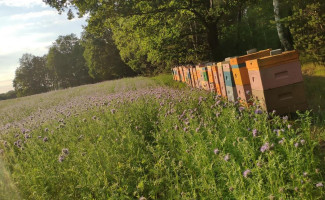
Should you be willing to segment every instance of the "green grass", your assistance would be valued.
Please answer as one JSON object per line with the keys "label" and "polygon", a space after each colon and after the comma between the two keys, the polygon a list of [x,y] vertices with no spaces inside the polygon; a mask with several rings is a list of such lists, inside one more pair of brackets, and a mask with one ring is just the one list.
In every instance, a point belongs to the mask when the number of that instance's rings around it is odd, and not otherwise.
{"label": "green grass", "polygon": [[[319,141],[323,137],[322,128],[324,124],[321,112],[302,113],[295,119],[290,121],[267,113],[255,114],[257,107],[243,108],[236,104],[226,102],[205,91],[192,90],[183,84],[172,81],[171,75],[162,75],[152,78],[141,77],[111,81],[53,92],[14,100],[0,102],[1,119],[0,124],[0,149],[4,150],[0,156],[4,166],[0,178],[0,186],[8,183],[9,188],[2,189],[0,199],[8,194],[17,194],[17,188],[22,199],[136,199],[143,197],[150,199],[324,199],[325,189],[316,185],[324,182],[325,164]],[[308,91],[316,81],[306,76],[307,95],[315,94],[309,100],[314,107],[322,93]],[[265,152],[260,151],[264,145]],[[247,177],[243,176],[246,170]],[[317,107],[319,112],[322,107]]]}

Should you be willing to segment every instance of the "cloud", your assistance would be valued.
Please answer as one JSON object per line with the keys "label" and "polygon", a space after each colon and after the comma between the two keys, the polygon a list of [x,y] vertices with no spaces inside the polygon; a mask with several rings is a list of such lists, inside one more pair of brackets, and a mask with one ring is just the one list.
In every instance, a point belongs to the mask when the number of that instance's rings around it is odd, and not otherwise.
{"label": "cloud", "polygon": [[52,16],[56,16],[59,14],[56,11],[52,10],[43,10],[45,11],[33,12],[26,13],[20,14],[12,15],[8,18],[11,20],[24,20],[24,21],[36,18]]}
{"label": "cloud", "polygon": [[41,0],[0,0],[0,6],[17,7],[25,7],[42,6],[46,6],[46,4]]}

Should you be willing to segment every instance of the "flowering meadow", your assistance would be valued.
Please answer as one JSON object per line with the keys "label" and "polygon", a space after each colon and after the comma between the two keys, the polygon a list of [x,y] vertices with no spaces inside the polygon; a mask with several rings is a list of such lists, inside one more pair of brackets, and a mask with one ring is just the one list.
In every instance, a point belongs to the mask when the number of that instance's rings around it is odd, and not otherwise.
{"label": "flowering meadow", "polygon": [[313,199],[325,199],[324,159],[321,155],[319,142],[311,138],[310,134],[312,117],[308,111],[292,119],[272,113],[264,113],[257,104],[248,108],[240,105],[236,102],[230,103],[211,93],[185,87],[178,82],[167,86],[170,81],[137,77],[83,86],[7,101],[0,102],[0,193],[0,199],[149,199]]}

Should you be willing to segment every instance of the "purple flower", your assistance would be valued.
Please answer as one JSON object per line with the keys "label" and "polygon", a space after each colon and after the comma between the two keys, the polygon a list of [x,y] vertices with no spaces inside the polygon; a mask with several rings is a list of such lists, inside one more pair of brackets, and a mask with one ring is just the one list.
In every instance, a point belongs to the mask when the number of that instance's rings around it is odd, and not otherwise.
{"label": "purple flower", "polygon": [[292,125],[288,124],[287,128],[288,126],[288,129],[291,129]]}
{"label": "purple flower", "polygon": [[92,119],[95,120],[98,118],[95,116],[93,116]]}
{"label": "purple flower", "polygon": [[225,154],[227,155],[224,157],[224,159],[226,162],[230,159],[230,155],[229,154]]}
{"label": "purple flower", "polygon": [[43,142],[47,142],[48,140],[47,136],[46,138],[45,136],[43,139]]}
{"label": "purple flower", "polygon": [[263,153],[270,150],[270,146],[268,142],[264,144],[260,149],[261,152]]}
{"label": "purple flower", "polygon": [[294,145],[297,149],[299,147],[299,143],[295,143]]}
{"label": "purple flower", "polygon": [[179,130],[178,126],[176,124],[174,128],[175,130]]}
{"label": "purple flower", "polygon": [[62,151],[63,154],[68,155],[69,154],[69,150],[67,148],[63,148]]}
{"label": "purple flower", "polygon": [[283,145],[284,141],[284,138],[282,138],[278,143],[282,145]]}
{"label": "purple flower", "polygon": [[253,129],[252,131],[253,137],[256,137],[258,132],[257,129]]}
{"label": "purple flower", "polygon": [[139,200],[148,200],[144,197],[140,197]]}
{"label": "purple flower", "polygon": [[239,106],[239,110],[241,113],[244,109],[245,111],[245,107],[241,106],[240,108]]}
{"label": "purple flower", "polygon": [[300,140],[300,142],[303,146],[305,144],[305,140],[301,139],[303,140]]}
{"label": "purple flower", "polygon": [[199,132],[199,128],[200,130],[199,126],[197,129],[196,127],[196,132]]}
{"label": "purple flower", "polygon": [[219,149],[217,148],[215,149],[214,150],[214,154],[218,154],[219,153]]}
{"label": "purple flower", "polygon": [[186,128],[185,126],[183,130],[185,131],[183,132],[185,132],[189,131],[188,130],[187,126]]}
{"label": "purple flower", "polygon": [[249,178],[248,177],[251,172],[248,168],[247,171],[246,169],[243,173],[243,175],[245,178]]}
{"label": "purple flower", "polygon": [[217,114],[216,112],[216,117],[218,118],[220,114],[219,111]]}
{"label": "purple flower", "polygon": [[46,127],[44,131],[47,132],[50,130],[47,128]]}
{"label": "purple flower", "polygon": [[116,111],[115,109],[111,109],[111,113],[113,114],[117,112]]}
{"label": "purple flower", "polygon": [[258,161],[256,165],[259,167],[261,167],[263,165],[259,162]]}
{"label": "purple flower", "polygon": [[287,121],[288,120],[288,116],[284,116],[283,119],[283,121]]}
{"label": "purple flower", "polygon": [[323,187],[324,186],[322,182],[320,182],[316,184],[316,187]]}
{"label": "purple flower", "polygon": [[64,155],[60,155],[58,159],[58,160],[60,163],[64,161],[65,160],[65,156]]}
{"label": "purple flower", "polygon": [[262,114],[264,112],[260,109],[256,109],[255,112],[255,114]]}
{"label": "purple flower", "polygon": [[304,177],[307,177],[308,175],[307,171],[306,173],[305,171],[303,174]]}

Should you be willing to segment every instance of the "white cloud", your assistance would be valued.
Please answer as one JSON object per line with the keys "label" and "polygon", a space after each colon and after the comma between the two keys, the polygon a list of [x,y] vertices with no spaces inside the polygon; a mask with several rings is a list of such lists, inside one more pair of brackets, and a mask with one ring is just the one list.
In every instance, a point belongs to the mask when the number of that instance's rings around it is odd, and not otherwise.
{"label": "white cloud", "polygon": [[18,7],[26,7],[41,6],[45,6],[46,4],[41,0],[0,0],[0,6]]}
{"label": "white cloud", "polygon": [[25,13],[21,14],[11,15],[10,18],[12,20],[29,20],[35,18],[45,17],[52,16],[56,16],[58,15],[57,11],[53,10],[43,10],[45,11],[33,12]]}

